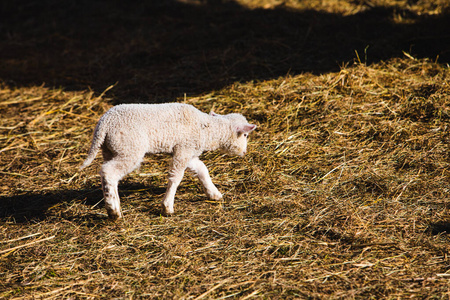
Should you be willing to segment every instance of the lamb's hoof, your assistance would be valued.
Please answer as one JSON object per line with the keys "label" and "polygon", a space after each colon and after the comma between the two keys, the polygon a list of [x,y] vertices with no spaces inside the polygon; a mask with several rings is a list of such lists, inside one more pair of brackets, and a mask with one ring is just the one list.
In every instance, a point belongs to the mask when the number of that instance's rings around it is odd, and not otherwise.
{"label": "lamb's hoof", "polygon": [[168,208],[163,205],[162,204],[161,211],[161,215],[166,217],[170,217],[174,214],[174,210]]}
{"label": "lamb's hoof", "polygon": [[112,211],[108,210],[108,216],[110,220],[115,221],[122,218],[122,216],[121,212]]}
{"label": "lamb's hoof", "polygon": [[221,200],[223,198],[222,194],[218,191],[216,192],[207,192],[207,195],[209,199],[217,201]]}

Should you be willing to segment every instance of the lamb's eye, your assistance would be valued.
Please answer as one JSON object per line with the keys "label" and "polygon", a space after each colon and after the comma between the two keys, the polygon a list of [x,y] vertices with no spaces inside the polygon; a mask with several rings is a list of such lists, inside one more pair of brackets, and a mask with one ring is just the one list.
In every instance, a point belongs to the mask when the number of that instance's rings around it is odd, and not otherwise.
{"label": "lamb's eye", "polygon": [[247,138],[248,136],[248,134],[247,133],[242,134],[245,135],[243,136]]}

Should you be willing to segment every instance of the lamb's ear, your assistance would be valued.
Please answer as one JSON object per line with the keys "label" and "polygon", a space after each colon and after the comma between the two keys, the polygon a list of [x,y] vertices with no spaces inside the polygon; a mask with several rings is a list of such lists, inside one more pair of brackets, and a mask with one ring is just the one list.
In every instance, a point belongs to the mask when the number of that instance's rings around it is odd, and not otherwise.
{"label": "lamb's ear", "polygon": [[242,125],[239,125],[237,128],[237,132],[240,133],[249,133],[254,130],[255,130],[257,126],[253,124],[246,124]]}
{"label": "lamb's ear", "polygon": [[212,116],[218,116],[218,114],[217,114],[212,111],[211,111],[209,115]]}

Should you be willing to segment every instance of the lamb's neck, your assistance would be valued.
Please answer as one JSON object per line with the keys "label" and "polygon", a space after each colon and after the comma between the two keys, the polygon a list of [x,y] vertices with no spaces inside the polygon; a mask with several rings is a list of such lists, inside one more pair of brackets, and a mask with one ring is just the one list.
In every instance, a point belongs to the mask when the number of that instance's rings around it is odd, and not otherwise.
{"label": "lamb's neck", "polygon": [[227,122],[217,122],[217,119],[216,122],[212,123],[210,127],[209,128],[207,139],[206,138],[205,145],[207,150],[212,151],[222,148],[224,148],[230,139],[230,124]]}

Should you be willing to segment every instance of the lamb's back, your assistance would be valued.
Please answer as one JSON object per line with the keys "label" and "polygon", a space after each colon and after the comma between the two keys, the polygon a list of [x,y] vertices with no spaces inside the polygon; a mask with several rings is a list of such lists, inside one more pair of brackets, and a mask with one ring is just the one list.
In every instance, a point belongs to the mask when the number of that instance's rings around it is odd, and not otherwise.
{"label": "lamb's back", "polygon": [[104,115],[102,122],[104,126],[108,126],[108,133],[106,142],[119,153],[123,148],[129,150],[130,147],[136,149],[150,153],[172,153],[175,146],[180,145],[184,147],[195,147],[195,144],[199,137],[201,125],[209,121],[209,116],[190,105],[177,103],[168,103],[166,104],[124,104],[113,107]]}

